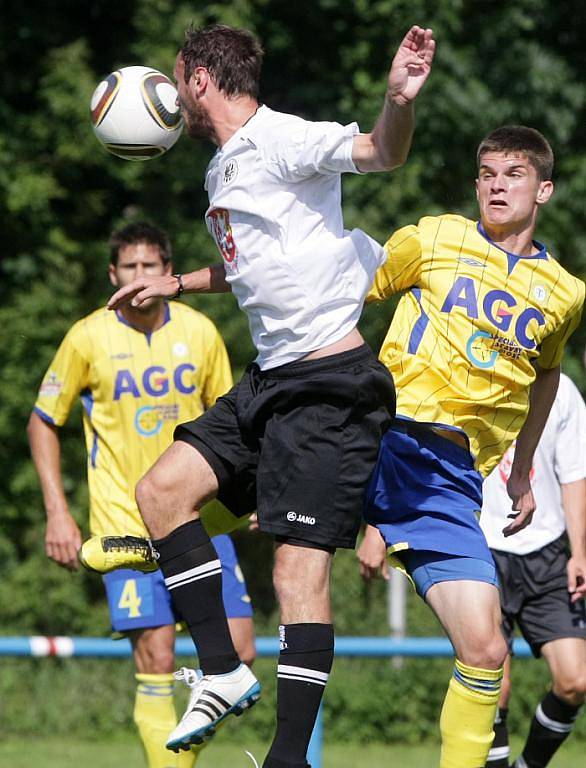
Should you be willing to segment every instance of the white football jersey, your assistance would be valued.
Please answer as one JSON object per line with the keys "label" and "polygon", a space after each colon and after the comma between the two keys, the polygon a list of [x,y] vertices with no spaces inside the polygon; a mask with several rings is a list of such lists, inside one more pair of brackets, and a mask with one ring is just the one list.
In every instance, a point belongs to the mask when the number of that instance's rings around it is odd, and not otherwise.
{"label": "white football jersey", "polygon": [[341,206],[341,172],[359,172],[352,159],[353,137],[360,131],[355,123],[347,126],[328,122],[312,122],[260,106],[255,115],[216,152],[206,171],[206,183],[210,204],[206,214],[206,223],[223,257],[227,280],[241,307],[247,314],[253,341],[258,351],[257,362],[263,370],[293,361],[342,338],[356,326],[375,272],[385,259],[383,248],[360,229],[344,230]]}
{"label": "white football jersey", "polygon": [[562,535],[566,527],[562,503],[560,484],[574,482],[586,477],[586,406],[577,388],[569,378],[562,374],[557,395],[536,451],[531,472],[531,481],[537,508],[530,525],[516,534],[506,538],[500,532],[510,521],[506,516],[511,513],[511,501],[507,493],[506,486],[514,453],[514,446],[510,447],[499,464],[484,482],[483,491],[484,499],[480,523],[490,547],[497,550],[524,555],[542,548]]}

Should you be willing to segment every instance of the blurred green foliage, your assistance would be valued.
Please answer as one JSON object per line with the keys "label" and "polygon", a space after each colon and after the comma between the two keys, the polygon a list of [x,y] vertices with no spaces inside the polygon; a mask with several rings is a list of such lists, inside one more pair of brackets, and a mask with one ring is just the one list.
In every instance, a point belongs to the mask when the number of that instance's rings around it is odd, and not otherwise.
{"label": "blurred green foliage", "polygon": [[[253,28],[267,49],[261,97],[271,107],[317,119],[356,121],[368,131],[381,108],[390,58],[405,31],[413,23],[433,27],[439,43],[434,71],[417,105],[417,131],[407,166],[394,173],[347,178],[344,183],[344,204],[347,227],[360,226],[383,242],[391,231],[426,214],[453,211],[475,216],[475,149],[482,136],[501,123],[526,123],[545,132],[556,152],[556,196],[543,212],[537,235],[572,272],[586,278],[586,91],[585,70],[586,7],[571,0],[517,0],[514,4],[483,0],[316,0],[294,3],[283,0],[234,0],[230,4],[157,0],[91,0],[37,0],[30,3],[3,0],[0,30],[0,66],[5,76],[0,97],[0,213],[3,247],[0,253],[0,355],[2,375],[0,418],[0,627],[1,633],[103,634],[109,627],[99,579],[66,573],[46,561],[43,548],[44,514],[24,431],[40,379],[60,339],[74,321],[104,302],[108,295],[106,238],[114,227],[131,220],[148,219],[170,231],[178,269],[186,271],[218,260],[203,221],[206,199],[201,181],[214,147],[182,139],[168,155],[149,163],[130,163],[108,155],[92,136],[88,102],[98,80],[118,66],[141,63],[170,72],[186,26],[216,21]],[[351,554],[341,555],[334,575],[338,632],[356,634],[385,633],[385,602],[381,587],[363,588]],[[368,686],[394,686],[385,693],[390,709],[380,708],[381,721],[365,723],[364,739],[380,728],[390,735],[387,711],[405,717],[415,695],[423,697],[412,738],[424,736],[436,717],[435,704],[425,705],[427,684],[415,675],[388,677],[369,672]],[[270,580],[271,543],[252,542],[241,534],[237,542],[255,601],[261,633],[274,632],[276,619]],[[215,320],[225,337],[237,375],[253,354],[246,322],[230,295],[187,299]],[[85,526],[87,503],[79,412],[62,431],[64,480],[74,515]],[[332,721],[353,706],[362,723],[370,709],[361,710],[360,677],[370,663],[356,663],[356,684],[332,687]],[[374,347],[381,343],[393,305],[366,309],[361,328]],[[584,391],[585,381],[580,360],[586,337],[584,323],[572,339],[564,365]],[[2,662],[6,675],[2,699],[17,682],[9,669],[39,675],[40,662]],[[439,631],[424,611],[414,607],[412,632]],[[75,662],[64,679],[78,688]],[[349,730],[349,720],[341,718],[340,735]],[[114,721],[128,720],[129,705]],[[403,679],[413,686],[405,699]]]}

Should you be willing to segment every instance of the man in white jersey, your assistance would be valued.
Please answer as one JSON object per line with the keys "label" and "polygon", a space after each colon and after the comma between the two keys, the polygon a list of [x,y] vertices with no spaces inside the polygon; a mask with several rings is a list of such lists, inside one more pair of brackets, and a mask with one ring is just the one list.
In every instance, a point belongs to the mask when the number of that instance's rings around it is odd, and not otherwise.
{"label": "man in white jersey", "polygon": [[[511,645],[515,622],[536,656],[544,656],[552,677],[552,687],[537,707],[522,755],[514,763],[515,768],[544,768],[570,732],[586,695],[586,612],[584,600],[586,593],[586,406],[576,387],[567,376],[562,375],[557,395],[535,454],[530,479],[538,508],[531,525],[509,538],[501,533],[510,506],[506,486],[514,453],[512,447],[484,483],[481,525],[493,554],[499,578],[504,634]],[[495,726],[495,737],[486,768],[509,768],[507,717],[510,692],[510,658],[506,666]]]}
{"label": "man in white jersey", "polygon": [[[334,549],[354,546],[360,522],[364,487],[374,465],[380,438],[392,415],[394,395],[391,377],[366,346],[356,327],[374,273],[384,259],[382,248],[361,230],[345,231],[341,211],[341,173],[389,170],[402,164],[408,155],[413,129],[413,102],[429,74],[435,47],[431,30],[413,27],[404,38],[391,65],[383,111],[371,134],[360,134],[357,124],[317,123],[271,110],[258,101],[262,48],[248,31],[215,26],[189,32],[174,66],[180,102],[189,136],[210,139],[219,147],[205,174],[210,203],[205,219],[223,257],[223,264],[182,276],[139,280],[110,299],[111,309],[130,299],[135,305],[154,295],[232,290],[247,315],[258,356],[238,385],[202,418],[178,428],[175,442],[137,486],[137,498],[177,609],[185,619],[197,645],[204,678],[194,687],[186,714],[167,742],[171,750],[205,738],[228,713],[242,711],[258,698],[259,686],[251,672],[239,662],[228,633],[219,590],[219,570],[197,512],[204,501],[215,496],[243,514],[257,505],[260,528],[276,539],[274,582],[281,609],[281,653],[278,666],[277,729],[264,768],[305,768],[308,743],[333,659],[333,634],[328,583]],[[208,620],[196,616],[192,606],[209,600]]]}

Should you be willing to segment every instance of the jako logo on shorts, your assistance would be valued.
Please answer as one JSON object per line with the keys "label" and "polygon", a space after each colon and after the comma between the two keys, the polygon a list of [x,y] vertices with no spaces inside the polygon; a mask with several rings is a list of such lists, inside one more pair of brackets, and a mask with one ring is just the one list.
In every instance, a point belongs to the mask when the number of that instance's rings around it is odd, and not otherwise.
{"label": "jako logo on shorts", "polygon": [[314,517],[307,515],[298,514],[292,510],[287,513],[287,520],[291,522],[295,522],[302,523],[308,525],[315,525],[316,521]]}

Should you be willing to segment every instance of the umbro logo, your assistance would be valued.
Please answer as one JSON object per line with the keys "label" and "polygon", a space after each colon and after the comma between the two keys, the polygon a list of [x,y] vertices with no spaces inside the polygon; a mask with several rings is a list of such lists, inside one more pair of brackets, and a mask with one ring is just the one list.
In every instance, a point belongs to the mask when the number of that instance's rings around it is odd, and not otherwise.
{"label": "umbro logo", "polygon": [[307,515],[299,514],[294,511],[289,511],[287,514],[287,520],[291,522],[295,522],[302,523],[308,525],[315,525],[316,521],[315,517]]}
{"label": "umbro logo", "polygon": [[483,267],[484,265],[483,263],[474,259],[467,257],[459,257],[459,261],[464,263],[470,266],[477,267]]}

